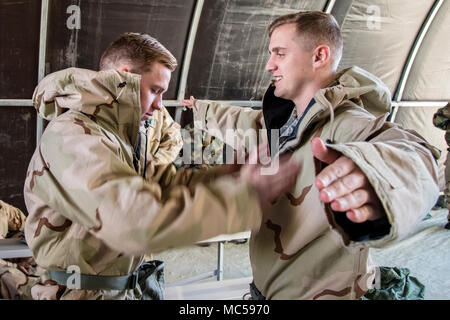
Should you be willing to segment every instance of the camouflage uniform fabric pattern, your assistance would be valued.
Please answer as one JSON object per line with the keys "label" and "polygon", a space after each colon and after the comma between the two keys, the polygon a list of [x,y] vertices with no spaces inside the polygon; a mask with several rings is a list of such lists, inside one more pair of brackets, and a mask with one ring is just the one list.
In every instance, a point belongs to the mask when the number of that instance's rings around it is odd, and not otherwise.
{"label": "camouflage uniform fabric pattern", "polygon": [[[19,258],[17,259],[0,259],[0,299],[31,299],[31,287],[40,282],[39,274],[43,274],[43,270],[38,268],[33,258]],[[0,239],[11,238],[17,238],[23,235],[23,231],[26,217],[21,210],[5,202],[0,200]]]}
{"label": "camouflage uniform fabric pattern", "polygon": [[9,233],[16,233],[24,229],[25,223],[25,216],[21,210],[5,202],[0,200],[0,240],[5,238],[14,236]]}
{"label": "camouflage uniform fabric pattern", "polygon": [[[174,163],[177,168],[187,168],[206,169],[218,164],[222,164],[225,144],[220,139],[209,134],[205,131],[194,128],[193,124],[189,124],[184,127],[183,131],[184,133],[183,142],[185,146],[180,152]],[[190,150],[190,161],[187,162],[183,161],[183,152],[186,150]]]}

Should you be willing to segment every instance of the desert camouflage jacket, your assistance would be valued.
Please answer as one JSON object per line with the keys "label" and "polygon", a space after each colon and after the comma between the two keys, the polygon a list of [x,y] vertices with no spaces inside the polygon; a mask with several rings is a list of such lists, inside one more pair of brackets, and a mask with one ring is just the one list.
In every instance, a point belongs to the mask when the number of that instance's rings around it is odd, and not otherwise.
{"label": "desert camouflage jacket", "polygon": [[0,239],[4,239],[8,236],[10,236],[9,233],[23,230],[25,223],[26,218],[21,210],[5,202],[0,200]]}
{"label": "desert camouflage jacket", "polygon": [[[256,227],[262,217],[256,192],[238,177],[225,176],[212,182],[212,178],[222,174],[220,169],[211,171],[207,174],[182,169],[177,171],[173,165],[164,163],[171,155],[158,155],[158,151],[146,152],[146,146],[155,144],[139,132],[141,112],[140,103],[140,75],[111,70],[98,72],[82,69],[70,68],[49,75],[40,82],[33,95],[33,102],[40,115],[50,121],[31,160],[24,185],[24,195],[28,213],[24,234],[38,265],[46,269],[64,271],[71,266],[77,266],[83,274],[98,275],[127,275],[136,270],[143,260],[143,255],[177,246],[183,246],[221,234],[238,232]],[[125,291],[91,291],[62,289],[55,286],[36,288],[33,298],[46,298],[75,299],[79,298],[108,299],[139,298],[139,292]],[[172,142],[158,133],[164,125],[157,119],[146,129],[156,131],[149,134],[159,140],[159,145]],[[166,125],[175,129],[174,123]]]}
{"label": "desert camouflage jacket", "polygon": [[[252,232],[250,244],[250,255],[255,285],[267,299],[358,299],[373,285],[374,269],[369,258],[369,247],[382,247],[391,242],[403,238],[416,223],[420,221],[433,206],[438,196],[437,151],[413,131],[401,129],[397,124],[386,122],[387,114],[390,109],[390,94],[385,85],[376,77],[357,67],[342,71],[336,78],[337,84],[318,91],[314,97],[315,102],[302,119],[295,139],[288,141],[279,152],[292,152],[293,156],[301,161],[303,168],[292,191],[263,213],[263,217],[259,229]],[[367,176],[383,205],[388,221],[386,231],[380,233],[375,223],[353,224],[341,214],[332,212],[330,208],[319,201],[318,191],[315,185],[315,177],[324,165],[313,157],[310,143],[313,137],[321,137],[328,145],[354,161]],[[194,108],[194,120],[198,128],[214,132],[226,143],[238,150],[248,151],[253,145],[244,143],[246,130],[237,131],[237,135],[227,135],[226,130],[231,128],[252,129],[280,128],[285,120],[279,121],[280,111],[290,116],[293,106],[292,102],[274,97],[273,88],[268,90],[263,101],[263,111],[222,105],[216,102],[203,100],[197,101]]]}
{"label": "desert camouflage jacket", "polygon": [[[35,266],[32,258],[15,258],[11,259],[0,259],[0,299],[31,299],[31,288],[40,283],[39,271]],[[23,234],[26,218],[21,210],[5,202],[0,200],[0,241],[6,238],[21,238]]]}

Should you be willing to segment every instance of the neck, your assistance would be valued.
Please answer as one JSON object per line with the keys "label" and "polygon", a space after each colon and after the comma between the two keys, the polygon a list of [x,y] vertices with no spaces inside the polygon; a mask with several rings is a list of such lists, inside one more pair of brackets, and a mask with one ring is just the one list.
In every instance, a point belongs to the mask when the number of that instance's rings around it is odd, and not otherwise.
{"label": "neck", "polygon": [[299,115],[303,113],[317,92],[321,89],[325,88],[335,80],[336,73],[332,71],[328,76],[320,78],[317,82],[310,82],[308,86],[304,88],[301,93],[294,101],[295,105],[296,105],[297,115]]}

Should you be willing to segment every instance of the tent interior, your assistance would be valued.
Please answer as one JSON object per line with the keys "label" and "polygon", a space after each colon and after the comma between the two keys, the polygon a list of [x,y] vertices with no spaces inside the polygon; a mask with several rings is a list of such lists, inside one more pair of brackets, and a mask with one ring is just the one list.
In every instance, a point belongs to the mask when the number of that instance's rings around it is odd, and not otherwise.
{"label": "tent interior", "polygon": [[[148,33],[162,42],[177,58],[180,66],[174,71],[163,103],[177,122],[183,126],[192,123],[192,113],[183,110],[180,100],[192,96],[199,99],[218,100],[246,108],[260,108],[262,98],[272,76],[263,69],[269,57],[267,27],[277,16],[300,11],[317,10],[332,13],[341,26],[344,42],[344,50],[339,70],[356,65],[378,76],[388,87],[392,96],[391,121],[418,132],[430,143],[441,151],[439,163],[440,191],[445,189],[444,165],[447,155],[447,146],[443,131],[433,126],[433,114],[450,101],[450,0],[334,0],[113,0],[21,0],[1,0],[0,5],[0,120],[0,199],[26,212],[23,196],[23,185],[29,161],[47,123],[38,118],[32,104],[31,97],[38,82],[47,74],[70,67],[98,70],[99,60],[104,49],[123,32],[135,32]],[[431,217],[423,222],[411,236],[385,250],[374,250],[373,259],[378,264],[406,267],[427,286],[425,299],[450,299],[450,231],[444,229],[447,209],[430,211]],[[161,254],[170,268],[176,265],[193,265],[196,259],[194,250],[184,263],[180,255]],[[246,259],[248,248],[244,245],[233,259]],[[177,257],[177,261],[170,261],[171,257]],[[250,270],[244,275],[251,276]]]}

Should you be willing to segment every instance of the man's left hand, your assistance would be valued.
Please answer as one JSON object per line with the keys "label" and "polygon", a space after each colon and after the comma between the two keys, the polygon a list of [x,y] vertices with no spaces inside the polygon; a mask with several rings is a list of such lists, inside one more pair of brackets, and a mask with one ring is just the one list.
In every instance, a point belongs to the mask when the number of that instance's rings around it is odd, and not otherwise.
{"label": "man's left hand", "polygon": [[345,212],[348,219],[355,223],[361,223],[370,220],[376,220],[383,217],[385,213],[380,201],[366,176],[354,162],[340,153],[327,147],[320,138],[314,138],[311,143],[312,150],[314,157],[323,162],[328,164],[316,177],[315,183],[320,192],[319,196],[321,201],[325,203],[331,203],[332,210],[340,212]]}

